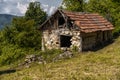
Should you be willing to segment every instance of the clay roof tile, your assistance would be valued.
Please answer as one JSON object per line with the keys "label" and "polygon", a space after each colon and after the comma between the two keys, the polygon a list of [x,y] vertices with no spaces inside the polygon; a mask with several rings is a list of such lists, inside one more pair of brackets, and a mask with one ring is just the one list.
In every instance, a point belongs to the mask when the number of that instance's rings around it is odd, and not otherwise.
{"label": "clay roof tile", "polygon": [[81,31],[87,33],[91,32],[100,31],[113,30],[114,28],[112,24],[106,19],[98,14],[94,13],[82,13],[76,12],[62,11],[70,20],[73,20],[75,24],[79,27],[80,27]]}

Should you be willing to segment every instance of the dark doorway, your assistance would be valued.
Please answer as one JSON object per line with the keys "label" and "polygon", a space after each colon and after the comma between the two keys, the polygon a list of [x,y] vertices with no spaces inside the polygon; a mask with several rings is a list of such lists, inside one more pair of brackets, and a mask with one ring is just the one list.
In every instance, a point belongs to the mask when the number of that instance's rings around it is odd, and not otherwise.
{"label": "dark doorway", "polygon": [[72,37],[73,36],[67,36],[61,35],[60,38],[60,46],[63,47],[70,47],[71,45],[71,41],[70,41]]}
{"label": "dark doorway", "polygon": [[64,18],[62,17],[59,18],[59,23],[58,24],[59,26],[64,24],[65,22]]}
{"label": "dark doorway", "polygon": [[103,30],[103,41],[105,41],[105,32]]}

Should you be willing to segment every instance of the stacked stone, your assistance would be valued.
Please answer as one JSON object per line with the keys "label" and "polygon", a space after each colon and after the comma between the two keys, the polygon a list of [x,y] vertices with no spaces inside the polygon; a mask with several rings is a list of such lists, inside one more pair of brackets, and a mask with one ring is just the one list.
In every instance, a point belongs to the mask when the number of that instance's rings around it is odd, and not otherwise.
{"label": "stacked stone", "polygon": [[43,36],[43,42],[46,44],[43,44],[47,47],[49,47],[50,44],[51,46],[51,44],[48,38],[49,38],[49,34],[48,31],[44,31]]}
{"label": "stacked stone", "polygon": [[75,31],[63,30],[52,30],[51,33],[48,33],[48,31],[44,32],[44,42],[47,49],[56,49],[60,48],[60,40],[59,39],[60,35],[67,35],[65,36],[69,35],[67,36],[72,36],[71,43],[72,44],[71,47],[66,49],[65,47],[65,50],[68,50],[74,47],[75,45],[77,47],[80,52],[81,50],[81,46],[82,48],[81,41],[82,41],[80,36],[80,32],[79,31]]}
{"label": "stacked stone", "polygon": [[58,31],[52,31],[52,34],[50,35],[51,45],[52,48],[57,49],[59,48],[59,40],[58,35]]}
{"label": "stacked stone", "polygon": [[27,63],[31,63],[35,61],[36,60],[35,57],[37,56],[33,55],[27,55],[25,59],[26,64]]}
{"label": "stacked stone", "polygon": [[54,31],[53,29],[52,33],[49,34],[49,33],[46,34],[44,33],[45,38],[44,36],[45,45],[47,48],[48,49],[54,49],[52,48],[58,49],[59,48],[59,44],[58,31]]}
{"label": "stacked stone", "polygon": [[74,35],[71,39],[71,45],[72,43],[71,48],[71,49],[75,47],[77,47],[80,52],[81,50],[81,45],[82,47],[81,42],[82,41],[80,36],[80,32],[74,32],[73,31]]}
{"label": "stacked stone", "polygon": [[25,64],[29,64],[33,62],[39,62],[40,63],[44,62],[43,58],[41,56],[33,55],[27,55],[25,59]]}
{"label": "stacked stone", "polygon": [[72,32],[67,30],[63,30],[63,32],[61,29],[60,34],[61,35],[67,35],[72,36],[74,34]]}
{"label": "stacked stone", "polygon": [[73,57],[73,53],[69,51],[66,51],[60,54],[54,58],[53,57],[53,62],[55,62],[62,59],[71,58]]}

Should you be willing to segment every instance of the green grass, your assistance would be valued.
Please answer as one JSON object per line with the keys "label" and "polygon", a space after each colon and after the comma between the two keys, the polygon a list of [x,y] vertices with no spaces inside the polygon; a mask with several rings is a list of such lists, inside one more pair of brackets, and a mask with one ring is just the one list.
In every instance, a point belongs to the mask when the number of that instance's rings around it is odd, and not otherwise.
{"label": "green grass", "polygon": [[[89,51],[90,52],[85,52],[77,54],[73,57],[74,58],[62,60],[54,63],[42,64],[36,64],[38,63],[33,64],[30,68],[24,68],[13,73],[5,74],[0,75],[0,80],[120,80],[120,37],[119,37],[111,44],[107,46],[102,49],[95,52]],[[4,70],[9,69],[10,66],[2,66],[4,67],[0,67],[0,71]]]}

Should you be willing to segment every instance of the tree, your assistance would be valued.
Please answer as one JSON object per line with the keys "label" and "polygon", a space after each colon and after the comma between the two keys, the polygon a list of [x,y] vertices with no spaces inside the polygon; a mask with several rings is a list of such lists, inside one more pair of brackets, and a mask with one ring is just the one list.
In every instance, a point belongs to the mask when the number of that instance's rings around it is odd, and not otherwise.
{"label": "tree", "polygon": [[104,16],[108,16],[106,15],[110,14],[111,10],[110,10],[112,5],[110,4],[112,4],[110,0],[89,0],[87,4],[87,11],[90,12],[99,13],[103,15]]}
{"label": "tree", "polygon": [[29,6],[25,14],[25,18],[26,20],[30,20],[33,19],[35,23],[36,27],[37,26],[41,24],[46,20],[47,16],[46,12],[43,11],[40,6],[40,2],[30,2]]}
{"label": "tree", "polygon": [[63,0],[63,4],[62,2],[63,7],[62,8],[66,10],[73,11],[80,11],[78,12],[82,11],[81,12],[85,11],[85,1],[87,0]]}
{"label": "tree", "polygon": [[40,51],[41,47],[41,33],[40,31],[36,29],[36,26],[40,24],[45,20],[47,16],[45,12],[40,8],[40,3],[37,2],[33,3],[34,2],[30,3],[29,7],[25,15],[26,16],[21,17],[17,17],[13,18],[11,25],[9,25],[3,28],[0,32],[0,56],[3,56],[0,59],[0,65],[3,64],[10,64],[10,63],[20,59],[24,56],[30,54],[30,53],[34,54],[39,51]]}
{"label": "tree", "polygon": [[2,36],[1,40],[5,42],[7,43],[5,44],[11,44],[16,45],[23,48],[27,48],[25,49],[30,48],[37,49],[37,50],[41,49],[41,32],[37,30],[36,29],[34,25],[35,25],[35,24],[34,20],[29,20],[25,21],[27,20],[23,17],[15,17],[17,18],[13,18],[11,25],[12,26],[7,26],[1,31],[2,35]]}
{"label": "tree", "polygon": [[40,23],[41,25],[43,21],[46,20],[47,15],[40,7],[40,3],[38,2],[31,2],[29,5],[28,9],[25,14],[25,16],[21,17],[17,17],[13,18],[11,25],[12,26],[5,27],[2,32],[3,34],[3,41],[7,41],[5,42],[8,43],[16,45],[20,47],[26,48],[30,48],[39,49],[41,48],[41,32],[37,30],[36,31],[36,26],[40,25]]}

